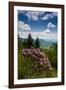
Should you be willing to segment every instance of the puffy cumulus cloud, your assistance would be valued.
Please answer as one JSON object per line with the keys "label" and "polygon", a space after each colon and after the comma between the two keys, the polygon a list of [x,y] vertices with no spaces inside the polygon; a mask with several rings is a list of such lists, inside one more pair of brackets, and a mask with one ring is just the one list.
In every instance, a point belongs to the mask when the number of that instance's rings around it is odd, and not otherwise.
{"label": "puffy cumulus cloud", "polygon": [[44,15],[41,19],[42,20],[46,20],[51,19],[56,16],[57,16],[57,12],[51,12],[53,13],[48,13]]}
{"label": "puffy cumulus cloud", "polygon": [[30,21],[30,19],[37,21],[35,20],[39,20],[40,16],[41,16],[46,12],[38,11],[28,11],[26,14],[26,15]]}
{"label": "puffy cumulus cloud", "polygon": [[44,29],[44,33],[50,33],[51,32],[50,29],[46,29],[45,31]]}
{"label": "puffy cumulus cloud", "polygon": [[42,20],[47,20],[49,18],[50,14],[48,14],[44,15],[41,19]]}
{"label": "puffy cumulus cloud", "polygon": [[49,22],[47,26],[48,29],[55,28],[57,26],[55,25],[50,22]]}
{"label": "puffy cumulus cloud", "polygon": [[24,23],[23,21],[18,21],[18,28],[19,30],[30,31],[31,29],[29,25]]}
{"label": "puffy cumulus cloud", "polygon": [[25,14],[27,15],[25,16],[27,16],[30,21],[30,19],[37,20],[38,20],[38,12],[29,12]]}

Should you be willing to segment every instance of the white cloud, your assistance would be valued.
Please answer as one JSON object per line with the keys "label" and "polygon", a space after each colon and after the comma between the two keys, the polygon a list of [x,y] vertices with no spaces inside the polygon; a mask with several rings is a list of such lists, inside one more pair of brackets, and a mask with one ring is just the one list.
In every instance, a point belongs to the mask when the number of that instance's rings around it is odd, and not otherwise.
{"label": "white cloud", "polygon": [[29,25],[24,23],[25,22],[19,21],[18,22],[18,29],[26,31],[30,31],[31,29]]}
{"label": "white cloud", "polygon": [[28,12],[27,11],[26,15],[29,19],[30,21],[30,19],[37,20],[38,20],[38,12],[30,12],[32,11]]}
{"label": "white cloud", "polygon": [[30,21],[30,19],[35,20],[35,21],[39,19],[41,15],[42,15],[46,12],[42,12],[38,11],[40,12],[36,11],[30,11],[26,13],[26,15],[29,19]]}
{"label": "white cloud", "polygon": [[56,16],[57,16],[57,13],[55,12],[51,13],[49,13],[48,15],[48,13],[41,18],[41,20],[44,20],[51,19]]}
{"label": "white cloud", "polygon": [[43,32],[46,33],[50,33],[51,32],[50,29],[47,29]]}
{"label": "white cloud", "polygon": [[[21,13],[27,16],[29,20],[32,19],[32,20],[35,20],[35,21],[38,20],[38,19],[45,20],[49,19],[49,18],[52,19],[54,16],[57,16],[57,12],[47,13],[46,15],[44,11],[25,11],[25,10],[18,10],[18,13]],[[40,17],[40,16],[43,16],[43,17]],[[44,14],[45,14],[45,15]],[[44,16],[43,15],[44,15]]]}
{"label": "white cloud", "polygon": [[49,14],[47,14],[40,19],[42,20],[47,20],[49,18]]}
{"label": "white cloud", "polygon": [[52,33],[54,32],[47,33],[43,31],[44,32],[19,32],[19,36],[22,38],[27,38],[29,33],[31,33],[31,34],[34,40],[35,39],[38,37],[39,37],[39,39],[49,40],[53,40],[57,41],[57,33]]}
{"label": "white cloud", "polygon": [[49,28],[55,28],[57,26],[55,25],[50,22],[49,22],[47,26],[47,28],[51,29]]}

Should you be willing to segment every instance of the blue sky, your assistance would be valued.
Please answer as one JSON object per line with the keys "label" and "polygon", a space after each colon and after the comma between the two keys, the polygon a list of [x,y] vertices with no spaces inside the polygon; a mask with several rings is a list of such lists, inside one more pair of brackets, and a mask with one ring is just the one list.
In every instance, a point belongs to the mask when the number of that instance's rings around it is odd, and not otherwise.
{"label": "blue sky", "polygon": [[57,12],[53,12],[39,11],[34,11],[22,10],[18,10],[18,30],[19,36],[23,38],[27,38],[28,34],[31,33],[33,38],[39,37],[40,39],[53,40],[57,41],[57,30],[58,32],[57,27],[57,21],[58,19]]}

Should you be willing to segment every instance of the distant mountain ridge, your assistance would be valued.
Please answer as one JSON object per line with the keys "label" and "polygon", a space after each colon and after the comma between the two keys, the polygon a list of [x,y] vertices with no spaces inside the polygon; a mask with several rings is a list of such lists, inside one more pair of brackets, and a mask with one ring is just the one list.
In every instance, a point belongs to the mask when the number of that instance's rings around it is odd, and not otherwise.
{"label": "distant mountain ridge", "polygon": [[56,43],[57,43],[57,41],[53,41],[47,40],[39,39],[41,47],[49,47]]}

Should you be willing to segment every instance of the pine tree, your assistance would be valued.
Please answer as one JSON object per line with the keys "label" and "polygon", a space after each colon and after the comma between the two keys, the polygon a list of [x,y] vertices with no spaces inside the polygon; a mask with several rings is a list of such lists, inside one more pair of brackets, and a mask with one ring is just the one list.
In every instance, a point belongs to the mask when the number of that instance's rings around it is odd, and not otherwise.
{"label": "pine tree", "polygon": [[40,46],[40,42],[38,36],[37,39],[35,41],[35,48],[39,48]]}
{"label": "pine tree", "polygon": [[30,33],[29,34],[27,40],[27,44],[28,48],[32,47],[33,45],[33,39]]}

